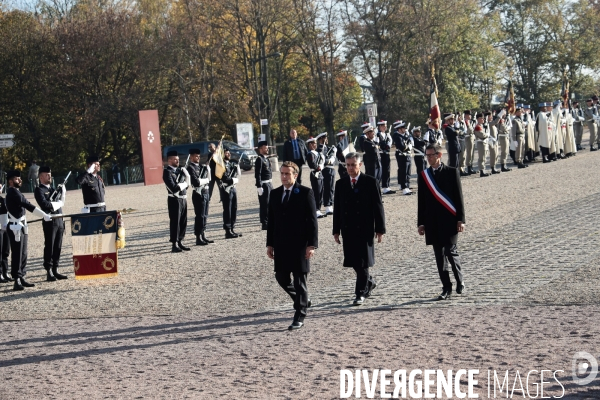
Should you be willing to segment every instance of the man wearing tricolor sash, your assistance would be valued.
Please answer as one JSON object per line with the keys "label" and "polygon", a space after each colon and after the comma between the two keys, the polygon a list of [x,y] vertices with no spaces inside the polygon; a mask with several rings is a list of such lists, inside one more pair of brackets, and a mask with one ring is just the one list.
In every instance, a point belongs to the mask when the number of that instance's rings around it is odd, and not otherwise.
{"label": "man wearing tricolor sash", "polygon": [[464,231],[465,216],[462,191],[458,169],[449,167],[441,163],[442,153],[442,146],[429,144],[426,149],[426,156],[430,167],[423,171],[418,177],[418,234],[425,235],[426,245],[432,245],[440,278],[443,286],[442,293],[438,296],[438,300],[444,300],[450,297],[452,290],[452,283],[450,279],[450,269],[452,271],[456,280],[456,291],[459,295],[465,290],[460,258],[457,249],[457,243],[458,233]]}

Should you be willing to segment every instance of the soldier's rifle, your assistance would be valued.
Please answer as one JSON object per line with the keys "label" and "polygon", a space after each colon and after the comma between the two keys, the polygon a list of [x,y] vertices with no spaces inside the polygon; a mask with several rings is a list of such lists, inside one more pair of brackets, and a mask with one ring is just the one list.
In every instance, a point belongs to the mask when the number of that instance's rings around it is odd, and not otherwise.
{"label": "soldier's rifle", "polygon": [[49,199],[52,202],[56,202],[61,200],[62,198],[62,189],[66,184],[71,174],[70,170],[68,174],[64,179],[63,183],[59,184],[55,191],[52,194]]}

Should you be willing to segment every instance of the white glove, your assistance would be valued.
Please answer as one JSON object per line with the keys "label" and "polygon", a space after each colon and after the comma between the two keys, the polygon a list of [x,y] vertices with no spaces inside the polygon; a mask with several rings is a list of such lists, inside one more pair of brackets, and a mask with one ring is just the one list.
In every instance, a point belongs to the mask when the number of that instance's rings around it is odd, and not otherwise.
{"label": "white glove", "polygon": [[189,173],[186,168],[183,168],[181,169],[183,174],[187,177],[191,176],[189,174]]}
{"label": "white glove", "polygon": [[505,109],[502,109],[497,115],[496,117],[498,118],[502,118],[506,112]]}
{"label": "white glove", "polygon": [[235,185],[239,183],[239,178],[232,178],[233,182],[233,185]]}
{"label": "white glove", "polygon": [[210,182],[210,178],[206,178],[202,179],[199,179],[199,184],[201,185],[205,185],[209,183]]}
{"label": "white glove", "polygon": [[92,164],[87,170],[87,172],[91,174],[92,173],[93,173],[96,167],[95,164]]}
{"label": "white glove", "polygon": [[52,219],[51,215],[47,214],[45,214],[43,218],[44,220],[44,221],[48,222],[52,221]]}
{"label": "white glove", "polygon": [[51,221],[52,219],[50,215],[45,213],[41,209],[36,207],[32,212],[32,214],[33,214],[44,219],[46,221]]}
{"label": "white glove", "polygon": [[64,203],[66,196],[66,191],[67,191],[65,186],[64,185],[61,187],[62,193],[62,199]]}
{"label": "white glove", "polygon": [[52,208],[53,206],[53,211],[57,211],[59,209],[64,206],[64,202],[63,201],[60,201],[56,202],[51,202]]}
{"label": "white glove", "polygon": [[180,189],[180,191],[183,191],[184,190],[189,186],[187,182],[181,182],[183,183],[179,183],[178,186]]}
{"label": "white glove", "polygon": [[513,146],[516,148],[518,146],[518,142],[517,141],[513,141]]}
{"label": "white glove", "polygon": [[454,124],[454,126],[456,129],[460,128],[460,124],[457,120]]}
{"label": "white glove", "polygon": [[257,190],[258,196],[262,196],[264,191],[265,190],[261,187],[262,188],[257,188]]}

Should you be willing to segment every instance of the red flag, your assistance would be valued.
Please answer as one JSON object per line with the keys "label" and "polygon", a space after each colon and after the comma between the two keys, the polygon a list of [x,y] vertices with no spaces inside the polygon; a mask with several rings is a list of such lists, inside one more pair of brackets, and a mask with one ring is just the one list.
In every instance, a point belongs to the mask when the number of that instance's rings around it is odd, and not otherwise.
{"label": "red flag", "polygon": [[507,107],[507,110],[509,115],[513,115],[515,113],[516,109],[515,98],[514,91],[512,85],[512,81],[509,81],[506,93],[504,103],[505,101],[505,107]]}
{"label": "red flag", "polygon": [[437,87],[436,82],[434,77],[432,76],[430,103],[430,114],[429,118],[432,124],[438,129],[440,124],[440,117],[441,115],[437,99]]}

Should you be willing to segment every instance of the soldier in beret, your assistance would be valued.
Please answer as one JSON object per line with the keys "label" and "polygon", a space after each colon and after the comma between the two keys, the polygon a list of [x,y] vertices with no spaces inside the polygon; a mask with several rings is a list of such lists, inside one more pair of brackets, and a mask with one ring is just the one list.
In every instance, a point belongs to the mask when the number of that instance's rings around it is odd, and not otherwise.
{"label": "soldier in beret", "polygon": [[191,181],[190,175],[186,169],[179,166],[179,158],[177,150],[167,152],[167,161],[168,165],[163,169],[163,180],[166,186],[168,193],[168,208],[170,224],[170,241],[172,244],[172,252],[176,253],[190,250],[190,248],[183,245],[182,240],[184,239],[187,225],[187,189],[190,185]]}
{"label": "soldier in beret", "polygon": [[83,196],[84,206],[81,213],[102,212],[106,211],[105,200],[105,186],[103,181],[99,174],[100,168],[99,158],[95,156],[89,156],[86,160],[87,169],[77,177],[76,181],[81,187]]}
{"label": "soldier in beret", "polygon": [[255,162],[255,183],[259,200],[261,229],[266,231],[268,220],[268,207],[270,194],[273,189],[272,184],[272,174],[270,162],[267,157],[269,150],[267,141],[260,141],[257,148],[258,152],[258,156]]}
{"label": "soldier in beret", "polygon": [[205,233],[206,225],[208,214],[210,198],[209,189],[211,170],[208,164],[200,165],[200,150],[196,148],[189,150],[190,157],[190,161],[187,167],[187,171],[190,177],[190,182],[193,190],[192,197],[192,201],[194,208],[195,216],[194,233],[196,237],[196,245],[204,246],[215,242],[206,238]]}

